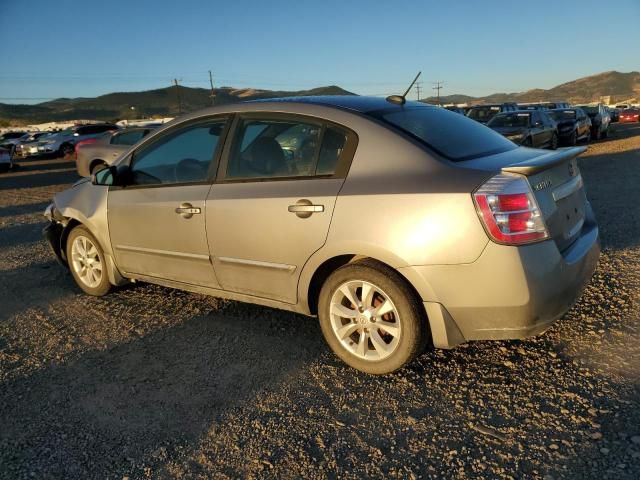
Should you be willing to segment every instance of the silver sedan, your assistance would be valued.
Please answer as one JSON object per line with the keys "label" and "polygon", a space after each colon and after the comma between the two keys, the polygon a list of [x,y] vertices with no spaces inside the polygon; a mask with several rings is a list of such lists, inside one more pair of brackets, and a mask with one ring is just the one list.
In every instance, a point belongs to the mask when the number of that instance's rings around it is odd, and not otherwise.
{"label": "silver sedan", "polygon": [[598,228],[586,196],[576,158],[585,148],[561,149],[553,152],[520,147],[484,126],[464,116],[425,104],[375,98],[347,96],[285,99],[215,107],[184,116],[151,133],[120,156],[113,165],[57,195],[45,213],[50,222],[44,232],[58,258],[70,270],[79,287],[90,295],[105,295],[112,287],[133,281],[143,281],[318,316],[326,342],[344,362],[366,373],[383,374],[403,367],[428,345],[447,349],[471,340],[523,338],[543,332],[574,303],[595,269],[599,254]]}

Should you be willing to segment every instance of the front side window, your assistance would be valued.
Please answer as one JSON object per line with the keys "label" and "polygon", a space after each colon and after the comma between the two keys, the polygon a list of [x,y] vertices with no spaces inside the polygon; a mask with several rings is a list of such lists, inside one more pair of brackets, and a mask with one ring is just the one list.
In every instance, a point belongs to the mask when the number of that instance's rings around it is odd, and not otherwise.
{"label": "front side window", "polygon": [[303,120],[242,119],[238,126],[236,139],[232,148],[226,172],[226,179],[251,179],[287,177],[307,177],[319,175],[333,175],[346,143],[346,135],[339,129]]}
{"label": "front side window", "polygon": [[135,152],[132,160],[131,171],[132,183],[142,185],[188,183],[206,181],[215,169],[213,162],[227,119],[217,119],[210,121],[193,124],[168,134],[141,151]]}

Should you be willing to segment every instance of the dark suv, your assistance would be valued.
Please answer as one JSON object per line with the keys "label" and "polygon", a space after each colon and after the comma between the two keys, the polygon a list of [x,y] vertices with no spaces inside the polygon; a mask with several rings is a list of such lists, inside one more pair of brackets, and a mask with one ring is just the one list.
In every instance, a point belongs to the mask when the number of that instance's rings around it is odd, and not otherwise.
{"label": "dark suv", "polygon": [[470,108],[466,115],[470,118],[484,124],[490,121],[496,114],[504,112],[509,112],[518,110],[518,106],[514,103],[502,103],[500,104],[489,104],[477,105]]}

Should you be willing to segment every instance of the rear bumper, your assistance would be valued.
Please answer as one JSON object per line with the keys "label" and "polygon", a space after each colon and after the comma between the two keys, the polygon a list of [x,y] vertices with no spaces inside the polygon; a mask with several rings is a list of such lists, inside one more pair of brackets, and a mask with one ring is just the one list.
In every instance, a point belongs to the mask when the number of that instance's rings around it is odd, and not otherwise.
{"label": "rear bumper", "polygon": [[[541,333],[566,312],[578,298],[595,270],[600,252],[598,227],[594,222],[585,222],[580,238],[561,254],[552,240],[520,247],[504,246],[490,242],[480,257],[472,264],[408,267],[399,270],[413,283],[425,302],[437,303],[445,312],[444,319],[455,324],[446,326],[443,330],[453,331],[457,330],[460,334],[454,344],[448,339],[433,339],[436,346],[447,348],[466,340],[521,339]],[[432,332],[442,330],[432,325]]]}

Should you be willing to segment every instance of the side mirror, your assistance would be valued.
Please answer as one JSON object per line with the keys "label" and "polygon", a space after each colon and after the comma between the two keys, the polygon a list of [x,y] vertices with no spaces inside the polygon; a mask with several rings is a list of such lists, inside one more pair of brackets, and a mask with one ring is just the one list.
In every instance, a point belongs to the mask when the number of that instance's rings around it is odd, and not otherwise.
{"label": "side mirror", "polygon": [[112,165],[113,166],[105,166],[105,168],[99,170],[95,173],[91,175],[91,183],[94,185],[110,186],[115,184],[117,174],[117,170],[116,166]]}

